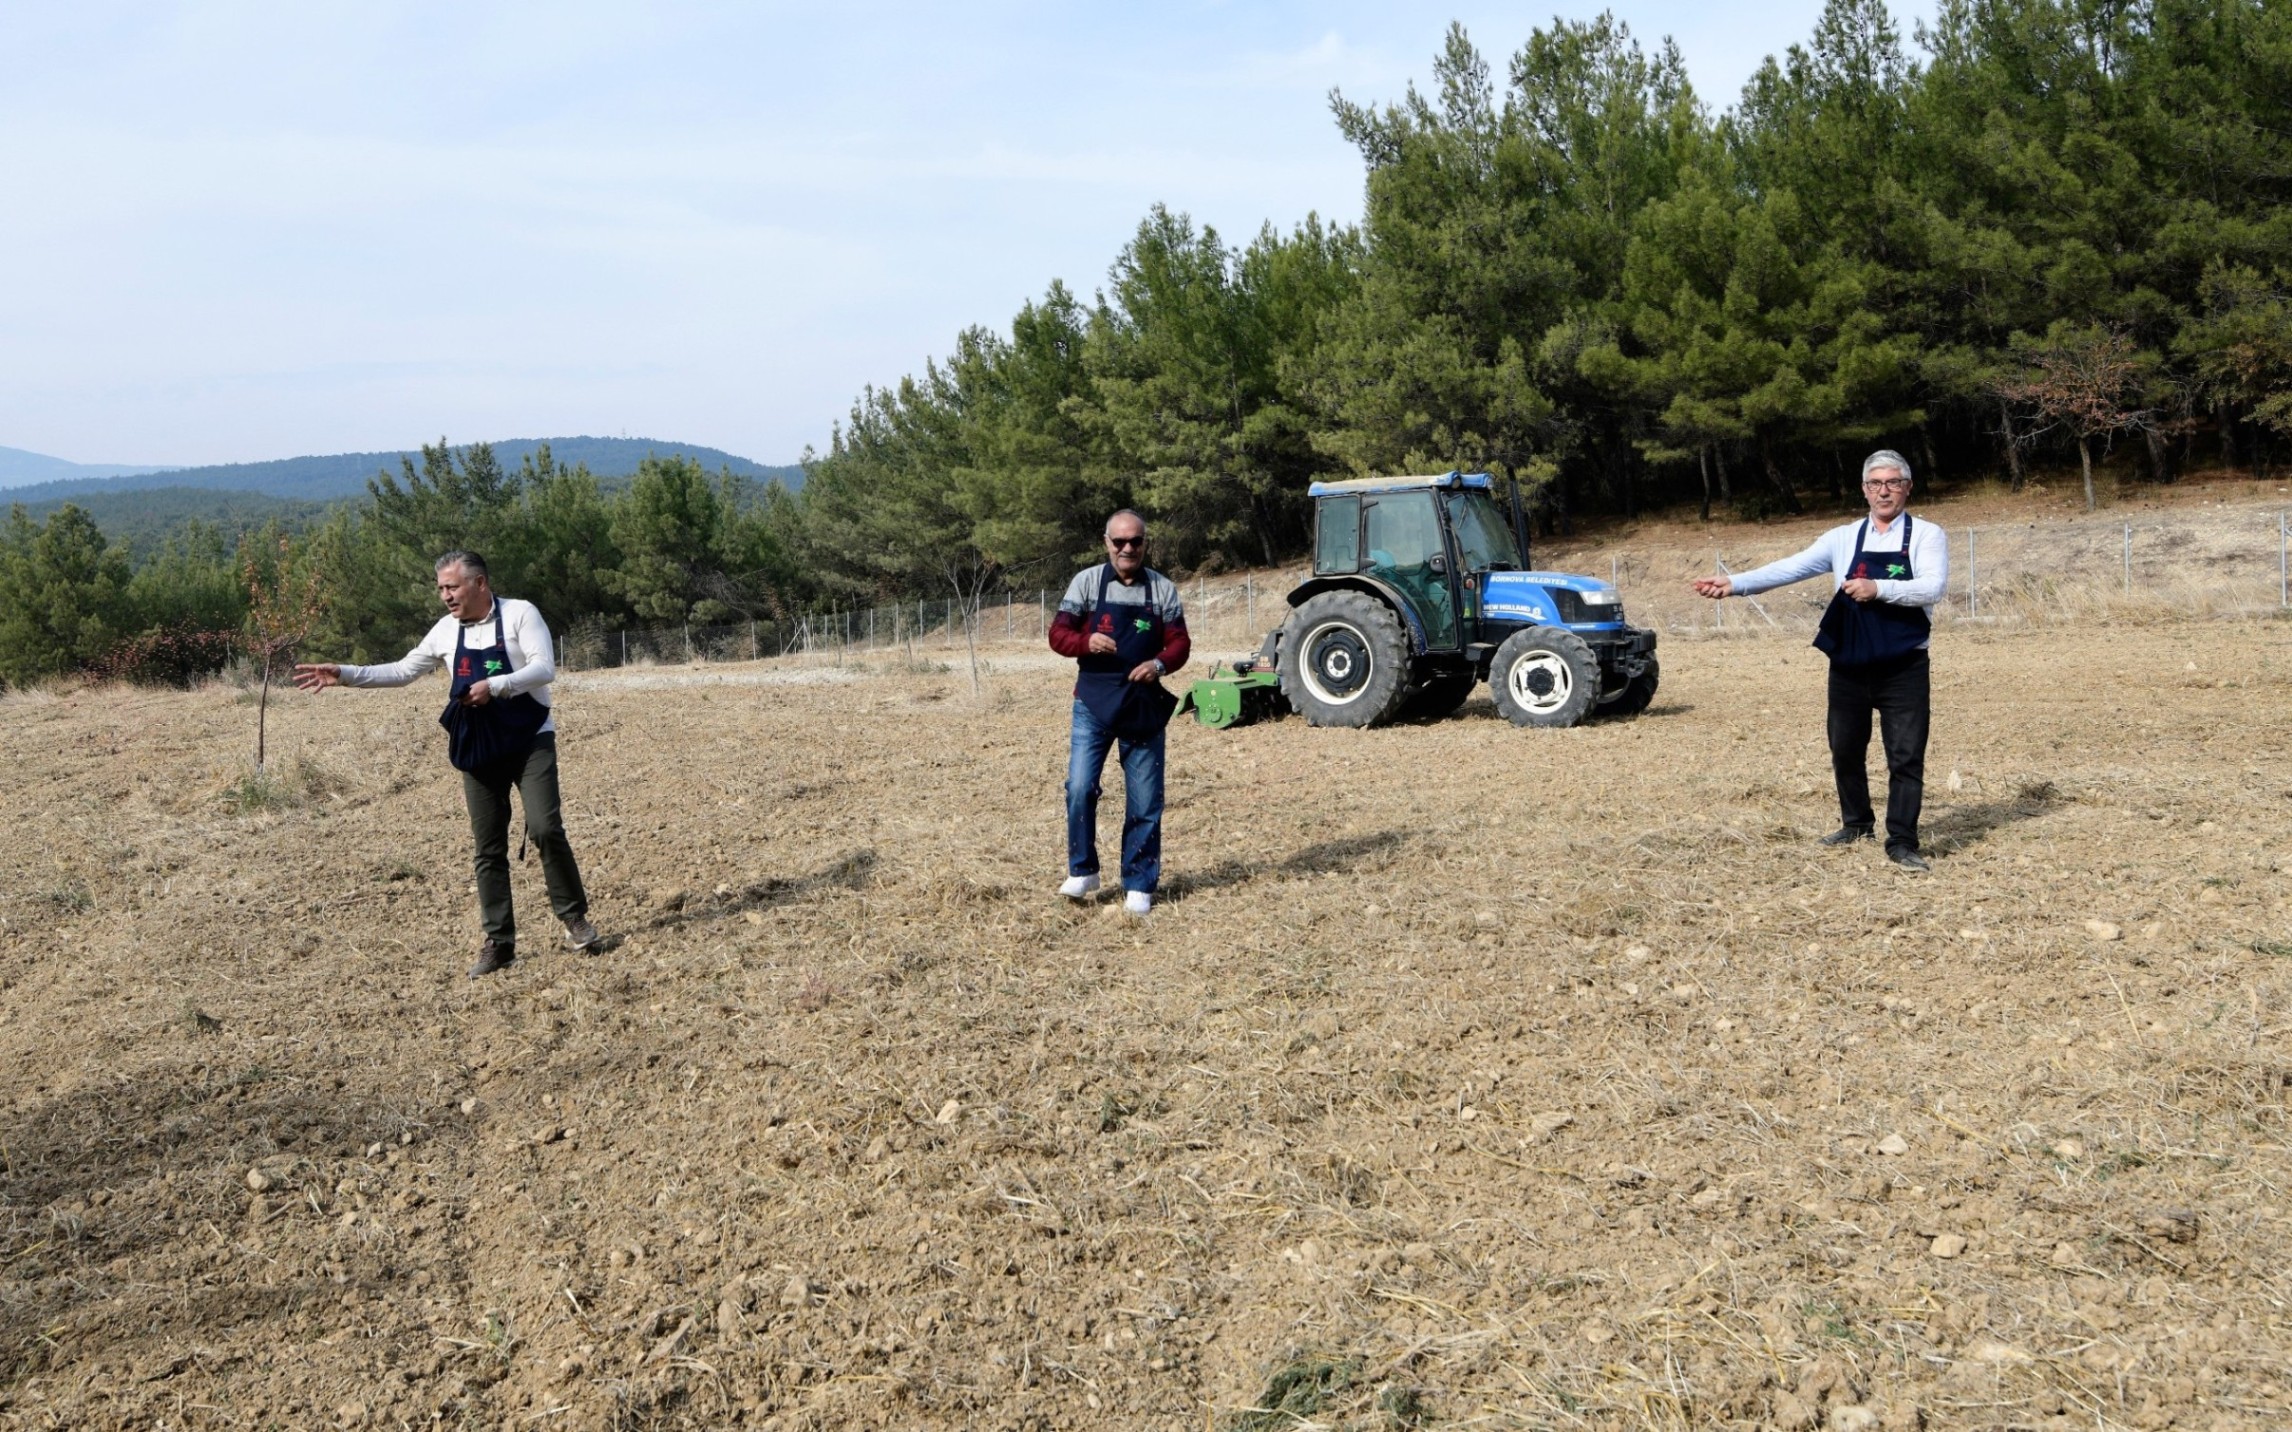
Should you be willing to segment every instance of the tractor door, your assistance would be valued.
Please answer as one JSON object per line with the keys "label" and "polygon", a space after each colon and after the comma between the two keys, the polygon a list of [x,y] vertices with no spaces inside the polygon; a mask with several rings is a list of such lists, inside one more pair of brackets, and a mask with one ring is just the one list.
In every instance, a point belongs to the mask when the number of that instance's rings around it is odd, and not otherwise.
{"label": "tractor door", "polygon": [[1458,650],[1458,626],[1448,553],[1432,491],[1388,493],[1364,500],[1363,527],[1366,562],[1361,570],[1390,584],[1409,601],[1426,633],[1428,651]]}

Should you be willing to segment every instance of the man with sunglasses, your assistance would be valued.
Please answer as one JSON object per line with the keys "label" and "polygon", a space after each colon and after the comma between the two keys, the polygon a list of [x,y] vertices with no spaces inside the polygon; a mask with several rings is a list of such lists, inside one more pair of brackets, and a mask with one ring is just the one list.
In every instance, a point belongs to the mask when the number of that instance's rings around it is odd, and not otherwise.
{"label": "man with sunglasses", "polygon": [[1826,573],[1834,577],[1833,595],[1813,643],[1830,657],[1827,729],[1842,820],[1841,829],[1820,839],[1822,846],[1840,847],[1873,837],[1875,824],[1865,764],[1875,709],[1889,773],[1885,852],[1895,865],[1918,873],[1931,868],[1919,852],[1918,831],[1930,713],[1930,609],[1941,601],[1947,583],[1948,547],[1942,528],[1910,517],[1911,467],[1898,452],[1880,449],[1863,464],[1863,491],[1869,507],[1867,518],[1834,528],[1796,555],[1739,575],[1701,578],[1692,583],[1697,594],[1713,599],[1757,593]]}
{"label": "man with sunglasses", "polygon": [[1070,582],[1048,634],[1051,648],[1078,663],[1066,783],[1068,874],[1058,893],[1077,902],[1091,897],[1102,885],[1095,827],[1101,777],[1110,748],[1118,745],[1125,779],[1125,807],[1121,859],[1126,912],[1139,917],[1150,913],[1159,882],[1165,731],[1177,701],[1160,682],[1188,659],[1191,645],[1176,584],[1145,566],[1146,526],[1140,515],[1126,509],[1111,516],[1104,531],[1107,562],[1085,569]]}

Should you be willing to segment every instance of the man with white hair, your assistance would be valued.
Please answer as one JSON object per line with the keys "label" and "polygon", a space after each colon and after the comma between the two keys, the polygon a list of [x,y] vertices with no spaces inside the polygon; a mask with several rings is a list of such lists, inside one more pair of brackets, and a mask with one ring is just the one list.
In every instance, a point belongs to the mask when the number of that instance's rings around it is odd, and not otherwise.
{"label": "man with white hair", "polygon": [[1875,709],[1889,773],[1885,852],[1894,865],[1919,873],[1931,868],[1919,852],[1918,831],[1930,713],[1930,609],[1941,601],[1947,583],[1948,549],[1944,531],[1930,522],[1914,522],[1906,510],[1912,481],[1910,465],[1897,451],[1879,450],[1863,464],[1863,491],[1869,507],[1866,518],[1834,528],[1798,554],[1739,575],[1701,578],[1692,583],[1697,594],[1713,599],[1753,594],[1827,573],[1834,577],[1834,593],[1813,643],[1830,657],[1827,730],[1843,824],[1819,843],[1836,848],[1872,837],[1876,825],[1865,764]]}

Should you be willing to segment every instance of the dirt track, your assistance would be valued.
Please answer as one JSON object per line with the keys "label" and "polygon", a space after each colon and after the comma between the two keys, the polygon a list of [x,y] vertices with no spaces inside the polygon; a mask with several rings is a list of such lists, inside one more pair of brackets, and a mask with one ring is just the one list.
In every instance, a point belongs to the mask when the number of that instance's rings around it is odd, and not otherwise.
{"label": "dirt track", "polygon": [[2292,1420],[2286,1029],[2292,1028],[2290,627],[2259,622],[1951,634],[1939,656],[1926,877],[1807,844],[1833,819],[1820,740],[1821,670],[1796,636],[1667,641],[1664,691],[1647,717],[1560,733],[1514,732],[1479,697],[1450,722],[1362,734],[1277,725],[1174,735],[1168,900],[1147,927],[1049,899],[1058,870],[1063,680],[1051,670],[1000,669],[979,701],[958,673],[666,688],[638,673],[574,677],[560,696],[570,828],[614,948],[593,959],[548,949],[537,865],[518,873],[529,958],[482,985],[461,978],[474,923],[458,794],[432,721],[440,689],[283,698],[271,727],[299,803],[232,813],[254,711],[233,693],[90,693],[0,701],[0,1055],[15,1075],[0,1115],[0,1426],[1295,1426],[1247,1414],[1270,1390],[1326,1426],[2276,1426]]}

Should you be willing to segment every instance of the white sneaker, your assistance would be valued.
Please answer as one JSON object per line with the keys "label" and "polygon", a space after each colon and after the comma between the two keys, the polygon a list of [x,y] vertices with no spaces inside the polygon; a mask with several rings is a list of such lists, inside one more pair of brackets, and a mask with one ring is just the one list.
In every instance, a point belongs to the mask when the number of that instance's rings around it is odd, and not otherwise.
{"label": "white sneaker", "polygon": [[1124,907],[1126,914],[1133,916],[1144,916],[1150,914],[1153,904],[1153,895],[1142,891],[1131,891],[1126,893]]}
{"label": "white sneaker", "polygon": [[1060,896],[1073,900],[1081,900],[1097,892],[1102,884],[1098,875],[1072,876],[1064,881],[1057,892]]}

